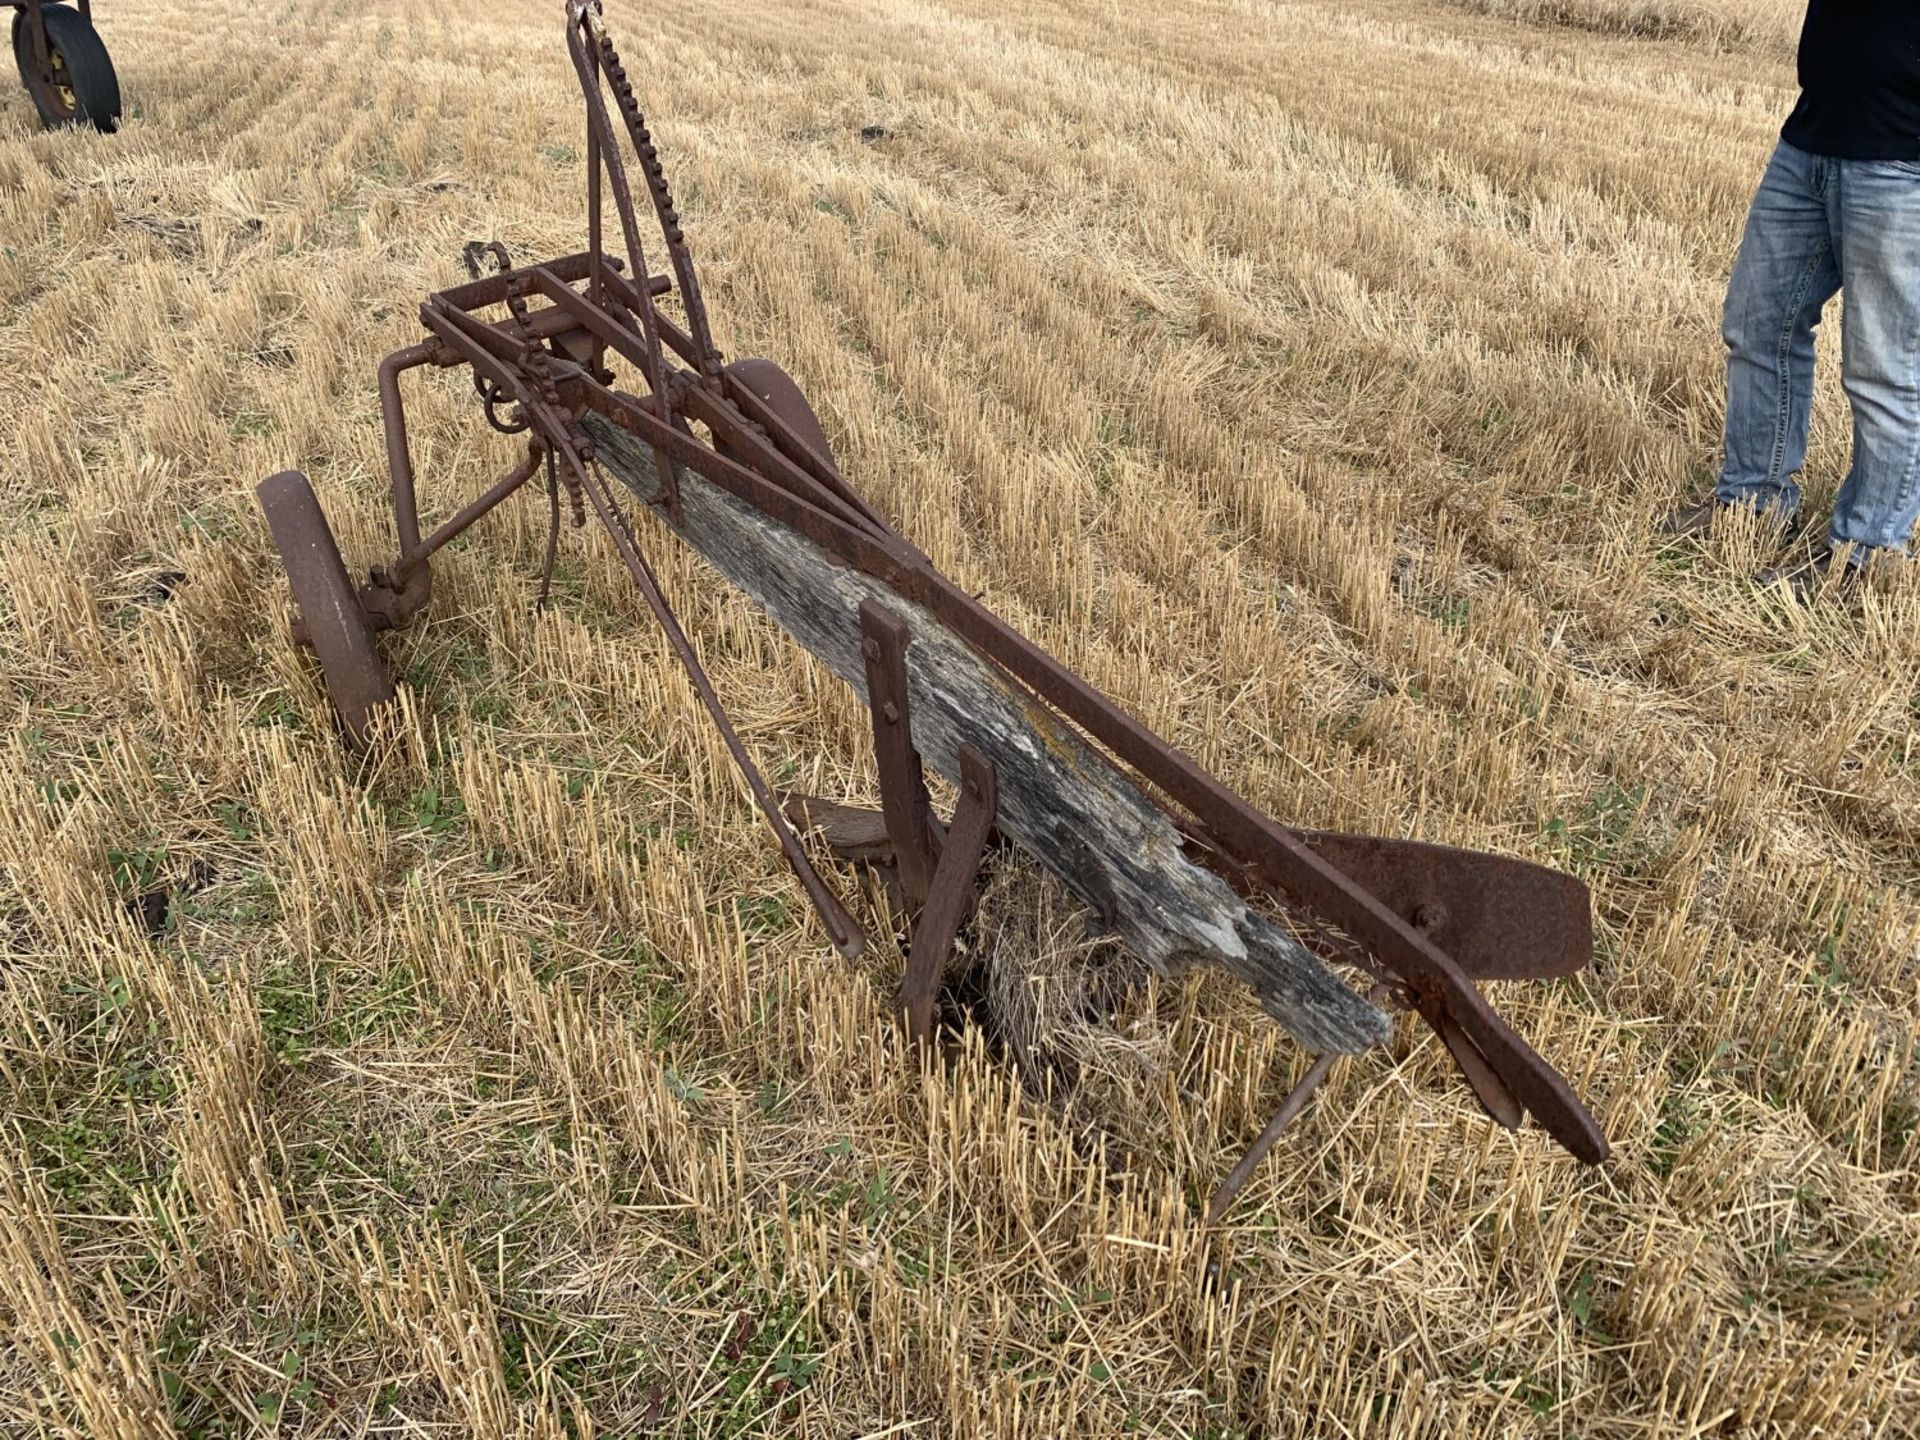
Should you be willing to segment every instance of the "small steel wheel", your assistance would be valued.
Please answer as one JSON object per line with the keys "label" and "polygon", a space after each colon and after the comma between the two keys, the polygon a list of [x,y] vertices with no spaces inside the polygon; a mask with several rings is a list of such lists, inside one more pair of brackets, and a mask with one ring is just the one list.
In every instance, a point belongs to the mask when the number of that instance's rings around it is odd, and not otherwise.
{"label": "small steel wheel", "polygon": [[39,7],[46,38],[47,63],[44,69],[36,63],[32,22],[27,10],[15,10],[12,33],[13,48],[19,72],[44,125],[89,124],[104,132],[114,132],[121,114],[121,97],[116,73],[103,41],[88,19],[66,4],[43,3]]}
{"label": "small steel wheel", "polygon": [[375,644],[374,632],[346,570],[322,510],[306,477],[295,470],[272,475],[255,490],[288,574],[305,640],[315,650],[330,698],[351,745],[363,744],[372,711],[395,698],[394,684]]}
{"label": "small steel wheel", "polygon": [[761,358],[746,358],[725,366],[727,372],[741,381],[757,396],[805,443],[830,463],[834,463],[834,456],[816,414],[795,381],[777,363]]}

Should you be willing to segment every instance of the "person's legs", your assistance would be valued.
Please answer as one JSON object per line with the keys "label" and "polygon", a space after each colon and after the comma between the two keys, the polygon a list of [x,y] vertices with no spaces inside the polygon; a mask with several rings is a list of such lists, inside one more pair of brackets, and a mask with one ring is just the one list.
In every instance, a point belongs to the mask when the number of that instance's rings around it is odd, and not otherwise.
{"label": "person's legs", "polygon": [[1851,544],[1856,564],[1877,549],[1904,554],[1920,511],[1920,163],[1841,161],[1832,198],[1836,248],[1844,289],[1842,378],[1855,418],[1852,466],[1836,498],[1830,536],[1832,545]]}
{"label": "person's legs", "polygon": [[1724,306],[1722,334],[1729,351],[1724,464],[1716,491],[1717,503],[1771,511],[1783,520],[1795,514],[1801,501],[1797,476],[1805,457],[1814,378],[1814,331],[1823,307],[1842,283],[1831,235],[1826,190],[1833,183],[1836,162],[1809,155],[1783,143],[1777,146],[1752,203]]}

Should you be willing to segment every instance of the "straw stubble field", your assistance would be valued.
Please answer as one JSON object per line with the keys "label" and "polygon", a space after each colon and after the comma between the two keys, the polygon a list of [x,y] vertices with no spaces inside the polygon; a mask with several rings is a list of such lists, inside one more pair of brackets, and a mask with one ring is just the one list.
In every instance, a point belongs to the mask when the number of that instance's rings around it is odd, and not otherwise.
{"label": "straw stubble field", "polygon": [[[336,745],[250,486],[287,465],[312,474],[354,565],[390,549],[372,368],[477,237],[534,257],[578,248],[582,135],[554,6],[114,0],[99,10],[133,113],[118,137],[37,134],[21,93],[0,106],[0,670],[6,685],[0,879],[0,1430],[85,1435],[1845,1435],[1914,1433],[1920,1406],[1916,948],[1916,587],[1804,607],[1751,587],[1754,535],[1662,548],[1651,523],[1710,474],[1720,402],[1716,307],[1747,196],[1791,92],[1782,7],[1377,0],[831,4],[611,10],[671,165],[726,348],[776,356],[802,379],[854,479],[950,572],[1279,817],[1499,849],[1573,868],[1594,886],[1601,955],[1588,976],[1494,999],[1596,1106],[1617,1148],[1600,1171],[1482,1119],[1432,1038],[1403,1020],[1389,1052],[1344,1061],[1210,1246],[1193,1211],[1307,1061],[1223,978],[1147,986],[1028,870],[1002,867],[970,944],[977,1027],[937,1073],[910,1075],[884,1009],[900,955],[834,956],[605,545],[569,536],[553,611],[530,612],[545,517],[531,500],[445,558],[429,619],[390,643],[406,710],[368,760]],[[870,798],[871,748],[854,699],[656,529],[653,554],[752,746],[781,783]],[[448,378],[414,390],[416,449],[430,494],[469,492],[510,457]],[[1848,439],[1829,363],[1808,480],[1830,494]]]}

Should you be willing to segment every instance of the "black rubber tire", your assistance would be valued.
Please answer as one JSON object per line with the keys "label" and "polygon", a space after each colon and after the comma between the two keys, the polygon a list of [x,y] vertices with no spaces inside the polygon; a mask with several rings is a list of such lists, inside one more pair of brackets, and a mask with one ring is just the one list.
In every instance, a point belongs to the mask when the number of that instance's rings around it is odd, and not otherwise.
{"label": "black rubber tire", "polygon": [[13,48],[19,73],[44,125],[88,124],[105,133],[114,133],[121,115],[121,98],[117,75],[104,43],[88,19],[66,4],[46,3],[40,6],[49,49],[56,55],[72,98],[70,106],[60,93],[48,86],[34,68],[32,28],[23,9],[15,12],[12,35]]}
{"label": "black rubber tire", "polygon": [[374,633],[347,572],[323,512],[305,476],[294,470],[272,475],[255,489],[291,582],[294,600],[348,742],[357,748],[364,743],[372,712],[395,698],[394,684],[374,641]]}
{"label": "black rubber tire", "polygon": [[741,381],[773,411],[802,441],[830,463],[835,463],[833,454],[816,414],[795,381],[775,362],[761,358],[746,358],[726,365],[727,372]]}

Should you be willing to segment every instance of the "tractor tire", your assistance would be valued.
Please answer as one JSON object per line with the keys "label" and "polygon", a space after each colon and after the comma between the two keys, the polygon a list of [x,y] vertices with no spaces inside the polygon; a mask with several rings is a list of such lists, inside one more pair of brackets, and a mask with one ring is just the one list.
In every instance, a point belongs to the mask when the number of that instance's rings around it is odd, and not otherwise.
{"label": "tractor tire", "polygon": [[121,98],[117,75],[105,45],[88,19],[66,4],[45,3],[40,6],[53,75],[42,75],[35,66],[32,26],[24,9],[15,12],[12,34],[13,48],[19,73],[45,127],[84,123],[108,134],[115,131],[121,115]]}

